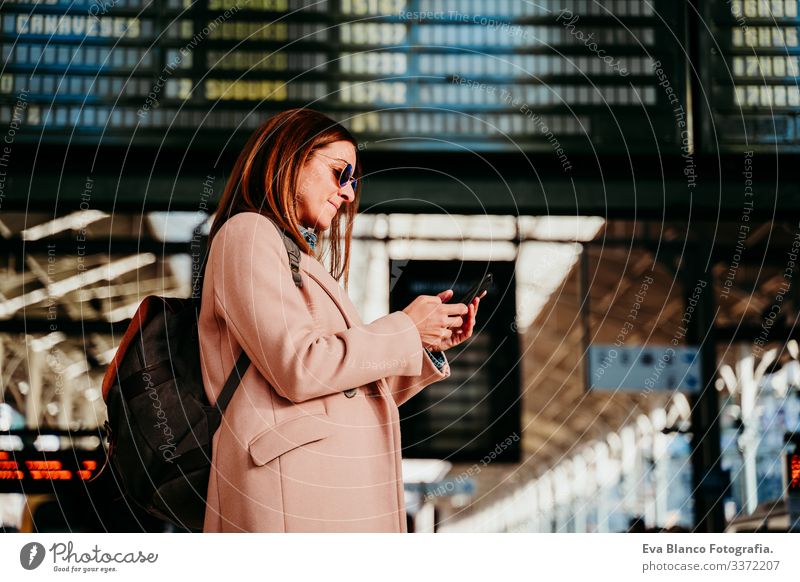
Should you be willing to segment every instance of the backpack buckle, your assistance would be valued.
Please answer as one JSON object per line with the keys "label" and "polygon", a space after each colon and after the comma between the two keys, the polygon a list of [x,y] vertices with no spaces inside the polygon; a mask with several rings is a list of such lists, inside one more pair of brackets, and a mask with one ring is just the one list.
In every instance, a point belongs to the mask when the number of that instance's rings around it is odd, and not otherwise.
{"label": "backpack buckle", "polygon": [[112,436],[113,432],[110,425],[108,420],[105,420],[103,426],[104,431],[105,429],[107,442],[110,446],[112,443]]}

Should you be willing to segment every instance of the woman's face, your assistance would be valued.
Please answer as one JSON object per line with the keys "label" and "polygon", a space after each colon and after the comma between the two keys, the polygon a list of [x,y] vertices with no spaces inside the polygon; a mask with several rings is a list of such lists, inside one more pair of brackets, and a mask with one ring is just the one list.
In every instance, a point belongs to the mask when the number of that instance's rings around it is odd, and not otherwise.
{"label": "woman's face", "polygon": [[342,205],[353,201],[355,197],[352,182],[339,187],[339,177],[348,163],[355,169],[356,159],[356,150],[352,143],[343,140],[331,143],[313,152],[300,172],[298,179],[299,188],[296,205],[297,213],[301,224],[311,229],[324,230],[328,228]]}

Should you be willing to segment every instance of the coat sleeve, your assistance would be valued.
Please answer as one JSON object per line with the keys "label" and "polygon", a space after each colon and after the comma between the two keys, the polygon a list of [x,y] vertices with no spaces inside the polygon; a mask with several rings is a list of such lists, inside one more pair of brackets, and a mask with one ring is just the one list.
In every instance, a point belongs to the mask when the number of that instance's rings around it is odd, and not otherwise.
{"label": "coat sleeve", "polygon": [[214,238],[209,258],[213,273],[214,298],[219,315],[224,319],[236,341],[248,354],[252,362],[280,395],[296,403],[365,385],[387,376],[402,375],[418,376],[422,372],[424,353],[420,336],[410,317],[402,311],[391,313],[367,325],[360,323],[346,330],[324,335],[314,324],[304,293],[294,285],[282,236],[270,220],[255,213],[239,213],[226,222]]}
{"label": "coat sleeve", "polygon": [[437,352],[443,361],[442,368],[437,367],[433,360],[433,356],[430,356],[426,349],[423,361],[422,370],[420,374],[416,376],[398,376],[386,377],[385,380],[398,407],[403,404],[422,390],[427,386],[437,381],[444,379],[450,375],[450,367],[444,352]]}

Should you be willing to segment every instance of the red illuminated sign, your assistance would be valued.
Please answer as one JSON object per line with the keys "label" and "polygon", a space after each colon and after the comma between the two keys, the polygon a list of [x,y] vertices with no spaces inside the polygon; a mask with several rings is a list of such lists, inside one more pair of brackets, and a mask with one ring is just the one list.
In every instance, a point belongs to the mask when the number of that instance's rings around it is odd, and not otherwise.
{"label": "red illuminated sign", "polygon": [[788,467],[788,488],[790,492],[796,492],[800,491],[800,454],[796,453],[788,455],[787,463]]}
{"label": "red illuminated sign", "polygon": [[36,451],[22,451],[16,452],[0,451],[0,492],[18,491],[26,490],[35,483],[60,482],[74,482],[87,481],[94,476],[98,468],[98,455],[96,451],[73,450],[69,451],[44,452]]}

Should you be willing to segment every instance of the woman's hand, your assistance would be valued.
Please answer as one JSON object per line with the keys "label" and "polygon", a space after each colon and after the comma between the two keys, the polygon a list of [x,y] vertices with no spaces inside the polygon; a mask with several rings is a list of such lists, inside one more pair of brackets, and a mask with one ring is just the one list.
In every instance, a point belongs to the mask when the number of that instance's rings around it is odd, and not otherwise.
{"label": "woman's hand", "polygon": [[[471,337],[475,322],[479,298],[475,299],[469,306],[459,303],[452,304],[444,303],[453,297],[453,290],[449,289],[435,296],[420,295],[408,306],[403,311],[411,317],[419,331],[423,346],[434,351],[443,351],[458,344]],[[461,316],[466,316],[466,320]]]}
{"label": "woman's hand", "polygon": [[[457,329],[453,329],[451,335],[440,343],[439,347],[435,348],[430,348],[436,351],[444,351],[460,344],[472,336],[477,314],[480,298],[486,295],[486,290],[479,296],[474,298],[472,302],[467,306],[468,310],[465,321]],[[449,300],[454,293],[451,289],[439,294],[443,301]],[[454,304],[458,306],[464,304]]]}

